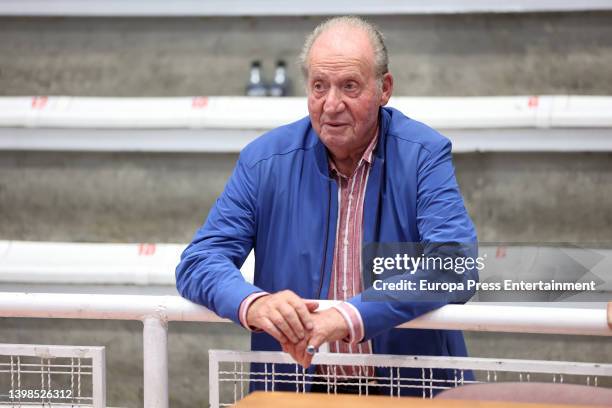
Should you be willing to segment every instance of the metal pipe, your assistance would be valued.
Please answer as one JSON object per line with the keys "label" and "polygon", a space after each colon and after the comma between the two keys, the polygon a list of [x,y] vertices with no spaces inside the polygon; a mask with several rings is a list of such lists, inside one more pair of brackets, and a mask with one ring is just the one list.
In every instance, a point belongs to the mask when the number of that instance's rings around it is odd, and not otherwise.
{"label": "metal pipe", "polygon": [[448,305],[399,326],[401,328],[418,328],[497,332],[539,333],[581,335],[612,336],[612,330],[607,325],[605,308],[597,309],[521,306],[505,306],[481,304],[468,304],[464,305]]}
{"label": "metal pipe", "polygon": [[107,295],[97,294],[72,294],[20,293],[6,292],[0,294],[0,316],[5,317],[60,318],[77,319],[138,320],[142,321],[149,316],[155,316],[167,321],[187,321],[218,322],[229,321],[219,317],[211,311],[203,307],[188,301],[178,296]]}
{"label": "metal pipe", "polygon": [[56,0],[52,2],[41,0],[3,0],[0,4],[0,16],[42,17],[222,17],[317,16],[331,16],[347,14],[356,15],[424,15],[437,14],[446,15],[480,13],[523,13],[546,12],[570,12],[610,10],[612,6],[608,0],[585,0],[581,1],[551,0],[528,1],[522,0],[507,0],[502,2],[482,0],[470,0],[436,1],[414,0],[405,2],[393,0],[381,0],[374,2],[363,0],[340,0],[333,2],[321,0],[313,0],[306,2],[291,2],[276,0],[257,2],[242,0],[219,1],[175,0],[171,2],[163,0],[149,0],[145,3],[116,0]]}
{"label": "metal pipe", "polygon": [[[180,259],[180,255],[185,248],[185,244],[151,243],[87,243],[28,241],[10,241],[0,240],[0,283],[68,284],[72,285],[81,284],[107,285],[111,284],[175,286],[175,268]],[[254,271],[254,253],[251,251],[241,268],[242,275],[252,284]],[[0,128],[0,140],[4,130]]]}
{"label": "metal pipe", "polygon": [[92,356],[92,392],[94,400],[93,404],[94,404],[93,408],[106,408],[106,369],[105,348],[101,346]]}
{"label": "metal pipe", "polygon": [[218,408],[220,396],[219,395],[219,362],[216,353],[212,353],[209,349],[209,402],[211,408]]}
{"label": "metal pipe", "polygon": [[[54,139],[80,144],[78,135],[85,129],[218,129],[242,131],[249,130],[263,131],[291,122],[308,114],[306,97],[290,97],[261,99],[248,97],[173,97],[131,98],[127,97],[101,98],[62,96],[9,96],[0,98],[0,128],[40,128],[79,129],[78,133],[66,138],[56,133]],[[450,97],[392,97],[388,104],[438,129],[485,129],[566,128],[612,128],[612,96],[555,95],[525,96]],[[27,141],[7,136],[3,148],[18,147]],[[139,132],[138,142],[150,143]]]}
{"label": "metal pipe", "polygon": [[[229,322],[211,311],[177,296],[103,295],[78,294],[10,293],[0,293],[0,317],[66,318],[81,319],[144,320],[150,316],[165,321]],[[605,308],[597,309],[521,306],[504,306],[481,304],[467,304],[465,305],[448,305],[428,313],[399,326],[401,328],[410,328],[537,333],[612,336],[612,329],[608,326]],[[318,300],[322,308],[330,307],[334,301]]]}
{"label": "metal pipe", "polygon": [[156,317],[148,317],[144,319],[143,338],[143,359],[144,381],[144,406],[147,408],[169,408],[168,385],[168,362],[167,339],[167,323],[163,320]]}

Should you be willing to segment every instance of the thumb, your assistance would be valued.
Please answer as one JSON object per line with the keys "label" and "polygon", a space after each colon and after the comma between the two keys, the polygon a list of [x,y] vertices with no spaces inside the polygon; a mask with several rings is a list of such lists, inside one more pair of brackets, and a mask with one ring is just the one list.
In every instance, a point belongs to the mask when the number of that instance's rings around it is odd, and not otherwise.
{"label": "thumb", "polygon": [[319,303],[316,301],[308,301],[305,303],[309,312],[313,312],[317,310],[319,306]]}

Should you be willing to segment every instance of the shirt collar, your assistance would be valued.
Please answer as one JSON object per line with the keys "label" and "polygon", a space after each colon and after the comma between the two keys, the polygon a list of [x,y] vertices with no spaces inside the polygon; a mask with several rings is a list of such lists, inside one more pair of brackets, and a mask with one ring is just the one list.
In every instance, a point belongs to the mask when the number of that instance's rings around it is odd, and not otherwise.
{"label": "shirt collar", "polygon": [[[362,166],[364,162],[371,165],[373,160],[373,152],[377,144],[378,138],[378,130],[375,135],[370,142],[359,161],[357,166],[355,170]],[[329,158],[329,168],[331,173],[341,175],[341,176],[348,177],[340,172],[337,168],[330,155]]]}

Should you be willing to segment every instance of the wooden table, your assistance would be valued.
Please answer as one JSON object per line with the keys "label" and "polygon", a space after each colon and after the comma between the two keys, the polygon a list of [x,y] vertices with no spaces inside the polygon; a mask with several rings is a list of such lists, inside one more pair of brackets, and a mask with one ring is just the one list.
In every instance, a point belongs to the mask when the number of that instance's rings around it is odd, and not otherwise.
{"label": "wooden table", "polygon": [[333,395],[312,393],[270,392],[254,392],[237,403],[234,407],[241,408],[283,408],[287,407],[294,408],[337,408],[341,407],[360,408],[372,407],[383,408],[404,408],[408,407],[415,408],[554,408],[593,408],[592,406],[560,405],[520,403],[493,401],[449,400],[426,399],[410,397],[397,398],[382,396]]}

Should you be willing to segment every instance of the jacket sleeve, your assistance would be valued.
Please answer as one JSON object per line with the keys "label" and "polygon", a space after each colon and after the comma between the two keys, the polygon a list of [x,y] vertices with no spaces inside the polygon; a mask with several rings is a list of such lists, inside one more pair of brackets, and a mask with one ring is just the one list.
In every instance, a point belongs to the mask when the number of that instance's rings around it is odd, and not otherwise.
{"label": "jacket sleeve", "polygon": [[[441,253],[449,254],[451,251],[452,256],[477,257],[477,239],[474,227],[465,207],[455,178],[451,155],[451,142],[445,139],[430,151],[425,150],[417,170],[417,225],[420,237],[420,242],[425,256],[437,256]],[[464,303],[473,295],[474,290],[466,290],[455,292],[446,296],[430,296],[426,293],[417,291],[409,296],[404,296],[396,300],[371,301],[381,294],[374,294],[374,288],[369,288],[348,301],[360,311],[365,328],[364,341],[392,328],[448,303]],[[460,275],[454,272],[440,273],[436,276],[437,280],[466,283],[468,279],[478,280],[476,267]],[[419,280],[422,275],[418,271],[413,274],[403,274],[394,276],[391,280],[405,279],[414,281]]]}
{"label": "jacket sleeve", "polygon": [[239,159],[237,164],[223,192],[211,210],[205,223],[195,234],[192,241],[181,255],[181,259],[176,269],[176,283],[178,292],[184,297],[194,302],[207,307],[219,315],[239,323],[238,311],[242,300],[251,294],[262,290],[245,281],[239,269],[242,265],[253,246],[256,226],[256,182],[254,173]]}

